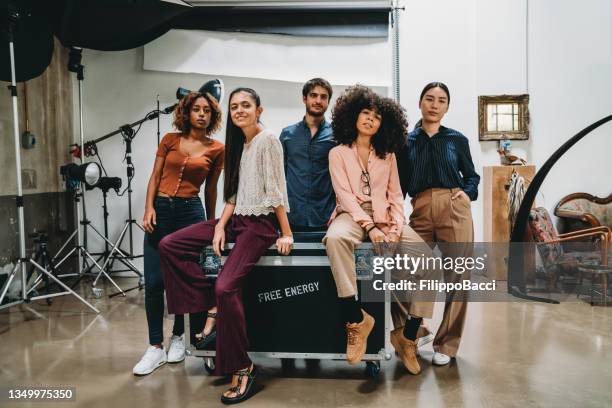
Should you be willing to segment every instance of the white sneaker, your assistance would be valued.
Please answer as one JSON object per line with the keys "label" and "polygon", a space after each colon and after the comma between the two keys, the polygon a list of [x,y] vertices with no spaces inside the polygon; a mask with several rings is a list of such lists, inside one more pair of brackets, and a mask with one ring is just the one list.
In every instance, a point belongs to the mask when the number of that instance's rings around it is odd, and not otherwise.
{"label": "white sneaker", "polygon": [[170,344],[168,350],[168,354],[167,359],[168,363],[177,363],[183,361],[185,358],[185,347],[183,335],[179,336],[173,335],[170,340]]}
{"label": "white sneaker", "polygon": [[432,362],[435,365],[441,366],[446,365],[451,361],[451,357],[445,354],[437,352],[435,352],[433,357]]}
{"label": "white sneaker", "polygon": [[159,367],[166,363],[167,360],[165,351],[163,349],[152,346],[149,346],[140,361],[134,366],[133,370],[133,374],[136,375],[141,376],[149,374]]}
{"label": "white sneaker", "polygon": [[428,335],[421,337],[418,338],[418,347],[421,347],[433,341],[435,336],[434,335],[433,333],[429,333]]}

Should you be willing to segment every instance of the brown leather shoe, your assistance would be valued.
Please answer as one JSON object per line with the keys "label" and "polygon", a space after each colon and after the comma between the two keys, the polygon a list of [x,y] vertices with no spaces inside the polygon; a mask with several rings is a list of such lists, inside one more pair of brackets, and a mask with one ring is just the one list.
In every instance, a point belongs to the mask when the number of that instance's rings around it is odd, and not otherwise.
{"label": "brown leather shoe", "polygon": [[367,339],[373,328],[375,323],[375,319],[363,310],[362,311],[364,318],[360,323],[346,323],[347,337],[346,359],[349,364],[356,364],[361,361],[362,358],[365,353],[367,346]]}
{"label": "brown leather shoe", "polygon": [[403,327],[392,331],[390,336],[392,344],[407,370],[412,374],[416,375],[421,372],[421,368],[417,359],[417,348],[418,340],[413,341],[406,338],[403,334]]}

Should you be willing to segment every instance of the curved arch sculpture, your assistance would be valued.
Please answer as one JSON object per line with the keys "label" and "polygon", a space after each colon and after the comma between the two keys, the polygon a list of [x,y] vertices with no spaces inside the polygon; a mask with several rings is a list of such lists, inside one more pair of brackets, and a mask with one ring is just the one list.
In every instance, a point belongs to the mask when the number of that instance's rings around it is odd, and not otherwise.
{"label": "curved arch sculpture", "polygon": [[527,295],[525,281],[525,275],[523,270],[522,255],[523,251],[518,246],[523,240],[525,235],[529,213],[537,193],[549,172],[554,165],[568,150],[589,133],[608,122],[612,120],[612,115],[609,115],[585,128],[567,141],[554,152],[546,161],[534,177],[525,194],[517,215],[510,241],[510,248],[508,264],[508,290],[510,294],[520,298],[551,303],[559,303],[555,300]]}

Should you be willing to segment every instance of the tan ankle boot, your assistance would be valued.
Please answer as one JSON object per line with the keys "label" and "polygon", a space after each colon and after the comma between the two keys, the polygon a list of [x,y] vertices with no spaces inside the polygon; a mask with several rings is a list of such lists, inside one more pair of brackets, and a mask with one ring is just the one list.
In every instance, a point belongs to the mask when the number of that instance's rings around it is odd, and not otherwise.
{"label": "tan ankle boot", "polygon": [[346,350],[347,360],[348,364],[356,364],[361,361],[362,358],[365,353],[367,346],[367,339],[373,328],[375,323],[375,319],[363,310],[362,311],[364,318],[360,323],[346,323],[347,337],[347,346]]}
{"label": "tan ankle boot", "polygon": [[390,336],[392,344],[407,370],[412,374],[416,375],[421,372],[421,368],[417,359],[417,340],[413,341],[406,338],[403,334],[403,327],[402,327],[392,331]]}

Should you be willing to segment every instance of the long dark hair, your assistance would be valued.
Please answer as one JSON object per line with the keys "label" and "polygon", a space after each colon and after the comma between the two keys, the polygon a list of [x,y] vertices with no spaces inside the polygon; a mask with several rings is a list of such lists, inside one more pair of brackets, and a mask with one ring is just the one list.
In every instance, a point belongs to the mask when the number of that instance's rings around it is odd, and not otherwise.
{"label": "long dark hair", "polygon": [[231,197],[237,193],[239,178],[240,163],[246,138],[242,129],[235,125],[231,119],[231,115],[230,106],[232,98],[236,93],[244,92],[250,95],[258,108],[261,104],[260,98],[254,89],[241,87],[233,90],[229,96],[228,101],[228,108],[225,145],[224,184],[224,201],[228,201]]}
{"label": "long dark hair", "polygon": [[405,112],[401,106],[391,99],[377,95],[373,90],[362,85],[354,85],[346,89],[344,93],[340,95],[332,112],[332,129],[335,140],[344,145],[350,146],[357,138],[356,122],[361,111],[366,108],[374,109],[382,116],[381,125],[376,135],[370,141],[378,157],[384,159],[387,154],[399,151],[404,146],[408,123]]}

